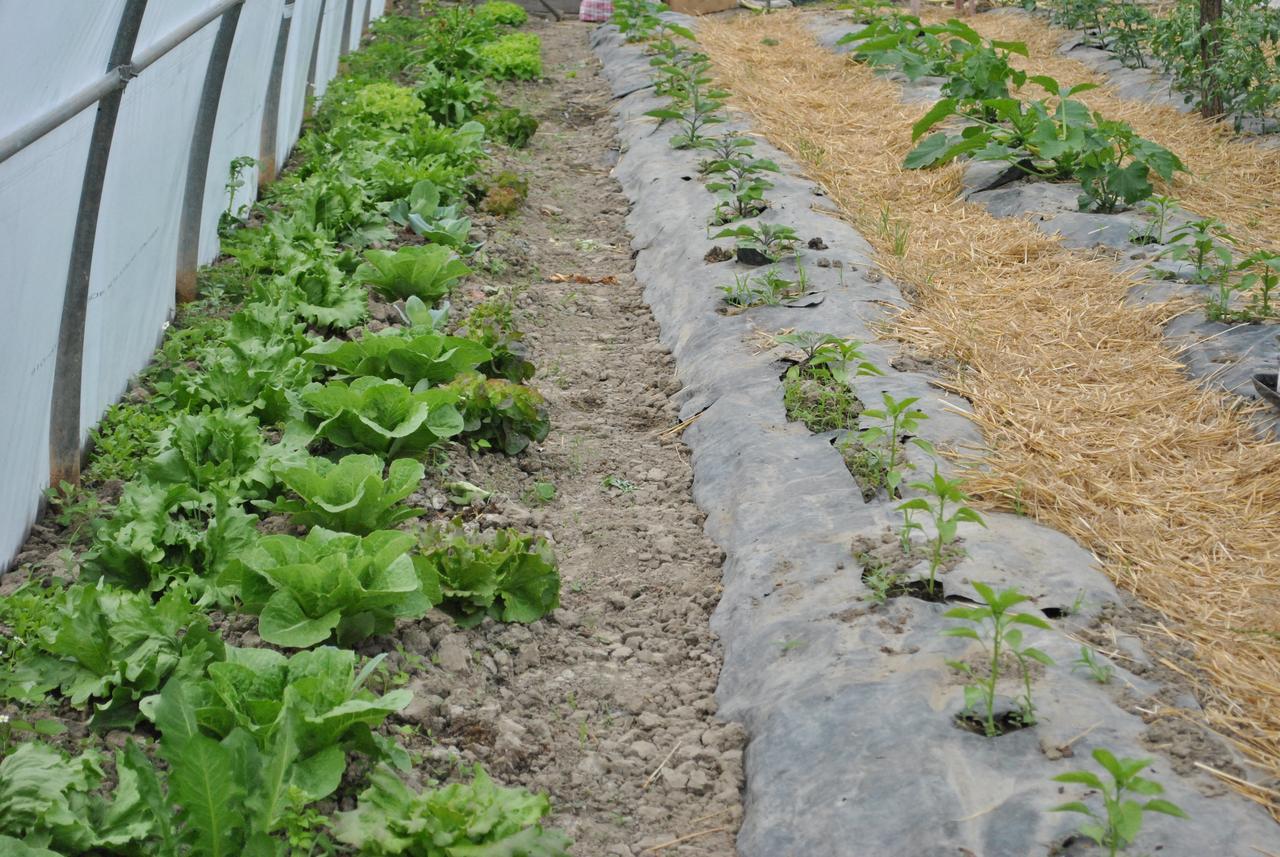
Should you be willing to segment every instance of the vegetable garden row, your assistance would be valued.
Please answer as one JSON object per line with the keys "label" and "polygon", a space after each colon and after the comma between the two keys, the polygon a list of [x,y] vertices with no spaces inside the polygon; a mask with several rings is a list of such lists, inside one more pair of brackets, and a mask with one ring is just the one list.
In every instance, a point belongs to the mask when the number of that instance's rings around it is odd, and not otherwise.
{"label": "vegetable garden row", "polygon": [[[1152,696],[1136,707],[1151,721],[1206,718],[1260,766],[1204,766],[1247,795],[1270,805],[1276,764],[1268,691],[1275,652],[1260,637],[1275,589],[1257,566],[1271,567],[1275,447],[1259,435],[1246,408],[1189,380],[1159,336],[1168,319],[1186,313],[1189,301],[1138,306],[1125,304],[1137,280],[1116,269],[1115,256],[1071,250],[1027,221],[998,220],[979,209],[1008,186],[1051,188],[1055,217],[1065,193],[1087,228],[1122,224],[1120,245],[1205,295],[1205,317],[1261,325],[1274,316],[1280,259],[1255,233],[1235,242],[1216,211],[1179,211],[1172,194],[1194,163],[1076,97],[1094,88],[1023,70],[1026,45],[984,37],[959,21],[928,24],[884,7],[856,9],[857,31],[840,40],[864,66],[896,70],[904,88],[827,54],[814,36],[847,27],[789,13],[700,25],[696,29],[647,2],[621,3],[618,27],[626,40],[645,44],[655,93],[669,103],[645,110],[675,150],[673,174],[696,163],[710,197],[705,264],[720,272],[722,315],[749,314],[759,350],[786,357],[779,391],[787,419],[835,445],[865,501],[893,512],[886,544],[855,540],[854,568],[860,568],[862,606],[812,620],[793,642],[823,650],[796,657],[794,671],[826,658],[822,699],[808,696],[792,715],[824,718],[831,696],[849,701],[849,742],[858,747],[888,738],[864,721],[874,697],[900,729],[941,740],[937,761],[917,777],[960,778],[981,793],[967,806],[946,787],[901,782],[865,750],[848,751],[881,778],[893,797],[858,791],[859,771],[831,772],[806,723],[779,735],[770,713],[732,705],[744,715],[758,763],[748,767],[748,816],[739,844],[754,853],[841,841],[837,832],[801,832],[761,804],[786,801],[791,774],[775,757],[785,751],[808,767],[811,787],[858,818],[868,847],[891,829],[915,844],[971,843],[964,821],[980,827],[990,853],[1028,853],[1027,801],[1013,798],[1034,762],[1016,774],[999,765],[1027,751],[1014,737],[1030,726],[1054,732],[1082,714],[1057,691],[1063,668],[1141,694],[1144,657],[1081,646],[1064,665],[1058,626],[1045,620],[1079,616],[1068,624],[1067,638],[1090,640],[1094,609],[1045,599],[1056,584],[1016,565],[1005,574],[986,547],[979,508],[1012,512],[1057,526],[1094,550],[1112,577],[1170,616],[1167,632],[1195,645],[1195,657],[1176,667],[1195,697]],[[891,333],[910,354],[926,354],[947,370],[938,385],[961,395],[991,448],[960,466],[939,457],[927,437],[943,437],[956,453],[954,427],[932,430],[951,403],[901,394],[903,362],[844,334],[806,332],[792,325],[808,311],[822,331],[837,295],[866,293],[838,260],[847,251],[796,210],[794,182],[776,197],[777,176],[794,170],[760,147],[725,104],[737,101],[762,135],[822,182],[822,189],[876,249],[876,260],[908,296]],[[1058,772],[1055,781],[1085,786],[1037,807],[1087,815],[1076,839],[1036,840],[1052,853],[1081,850],[1086,839],[1110,853],[1158,842],[1168,853],[1202,853],[1215,833],[1181,831],[1159,815],[1186,815],[1143,771],[1164,762],[1138,754],[1126,730],[1100,708],[1096,720],[1055,756],[1042,736],[1039,750],[1050,760],[1103,725],[1085,744],[1099,767]],[[870,629],[850,640],[832,622],[879,616],[915,645],[885,646],[888,656],[926,650],[896,669],[864,652]],[[723,605],[727,673],[743,660],[761,662],[758,637],[794,627],[781,621],[757,635],[741,626],[744,603]],[[782,597],[809,616],[813,598],[842,602],[850,589],[794,557],[795,574],[814,589]],[[918,716],[900,698],[917,692],[918,670],[954,687],[936,692],[962,695],[960,705],[929,699],[935,710]],[[991,745],[939,736],[923,723],[939,706]],[[907,829],[901,801],[930,800],[938,836]],[[635,99],[637,73],[628,50],[604,43],[620,59],[616,91]],[[703,345],[686,329],[670,334],[701,372]],[[666,278],[649,266],[658,300],[697,309],[699,299],[668,296]],[[1270,841],[1255,817],[1235,806],[1255,850]],[[639,246],[684,240],[645,220]],[[940,634],[979,644],[971,648],[927,641],[937,617],[948,620]],[[748,679],[722,679],[722,696],[752,695]],[[793,528],[826,521],[799,507],[788,518]],[[652,169],[663,169],[649,141],[635,158]],[[1248,512],[1226,521],[1216,510],[1235,500]],[[903,596],[964,606],[902,607]],[[745,584],[726,566],[726,600]],[[775,571],[778,593],[791,592],[790,574]],[[751,609],[772,617],[789,609],[773,603]],[[847,675],[846,659],[878,675]],[[978,778],[978,770],[1009,778],[1002,786]],[[659,254],[684,263],[692,247]],[[956,678],[938,676],[942,651]],[[857,315],[844,318],[846,329],[871,323]],[[999,215],[1022,214],[1022,196]],[[638,108],[624,103],[623,128]],[[702,479],[724,478],[704,463]],[[637,185],[632,197],[643,202],[650,192]]]}
{"label": "vegetable garden row", "polygon": [[[557,562],[547,539],[508,528],[480,533],[461,516],[481,489],[464,481],[450,485],[460,516],[452,520],[411,503],[445,441],[511,457],[548,435],[549,422],[507,305],[500,300],[449,302],[483,253],[470,243],[465,204],[499,216],[519,206],[526,188],[519,175],[481,170],[489,145],[524,146],[537,120],[501,103],[491,82],[541,75],[539,37],[515,31],[527,16],[513,3],[493,2],[376,22],[372,44],[350,56],[298,146],[291,169],[250,212],[228,211],[223,223],[223,261],[202,273],[202,299],[186,307],[127,402],[115,406],[96,432],[84,490],[66,486],[52,496],[55,518],[72,533],[62,575],[7,578],[1,612],[6,710],[0,730],[0,849],[6,854],[307,854],[349,849],[368,854],[566,854],[568,838],[539,824],[550,808],[546,797],[495,785],[479,767],[466,781],[420,791],[403,781],[415,761],[383,722],[412,702],[411,691],[389,685],[384,653],[371,657],[366,641],[438,606],[465,628],[483,620],[532,623],[559,605]],[[133,733],[111,754],[84,745],[62,722],[82,716],[92,731]],[[240,613],[257,618],[253,632],[234,619]]]}

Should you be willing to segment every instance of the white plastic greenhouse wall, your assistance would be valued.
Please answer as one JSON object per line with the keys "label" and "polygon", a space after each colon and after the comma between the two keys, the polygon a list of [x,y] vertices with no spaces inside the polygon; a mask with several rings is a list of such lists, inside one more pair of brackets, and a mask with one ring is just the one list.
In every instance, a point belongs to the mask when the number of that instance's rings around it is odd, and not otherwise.
{"label": "white plastic greenhouse wall", "polygon": [[[104,411],[124,393],[131,377],[146,365],[174,311],[180,253],[180,224],[198,117],[220,30],[230,48],[220,89],[216,89],[202,200],[194,192],[188,207],[198,218],[198,245],[185,248],[185,258],[205,264],[218,256],[217,222],[228,205],[225,188],[231,159],[244,155],[283,164],[300,133],[310,80],[318,97],[337,70],[340,54],[358,45],[364,25],[383,14],[383,0],[0,0],[0,231],[0,557],[0,571],[13,560],[38,512],[41,499],[69,445],[77,453]],[[92,253],[72,253],[78,219],[94,226],[81,212],[94,184],[87,168],[100,99],[36,138],[59,106],[71,105],[114,72],[124,84],[107,153]],[[56,387],[75,392],[74,377],[58,379],[56,369],[81,341],[79,329],[61,332],[75,256],[89,263],[84,305],[78,409],[72,394],[56,405]],[[273,70],[280,75],[274,152],[260,150]],[[128,61],[113,71],[111,60],[123,23],[131,16],[137,29]],[[253,201],[258,181],[248,173],[234,206]],[[275,61],[278,40],[288,28],[282,66]]]}

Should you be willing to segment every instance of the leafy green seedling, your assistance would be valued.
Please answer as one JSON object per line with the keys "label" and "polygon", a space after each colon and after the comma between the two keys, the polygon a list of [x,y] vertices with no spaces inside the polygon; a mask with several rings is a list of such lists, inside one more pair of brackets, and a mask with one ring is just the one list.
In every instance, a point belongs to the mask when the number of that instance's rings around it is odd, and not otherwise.
{"label": "leafy green seedling", "polygon": [[[1053,778],[1056,782],[1080,784],[1100,792],[1103,802],[1102,812],[1098,812],[1082,801],[1071,801],[1052,808],[1056,812],[1072,812],[1085,815],[1089,820],[1079,828],[1079,832],[1108,850],[1109,857],[1113,857],[1132,843],[1141,829],[1145,814],[1154,812],[1181,818],[1190,817],[1181,808],[1171,802],[1154,796],[1164,793],[1163,785],[1138,775],[1152,763],[1151,759],[1117,758],[1105,748],[1096,748],[1091,755],[1110,776],[1110,782],[1089,771],[1075,771],[1062,774]],[[1153,798],[1143,803],[1130,798],[1130,794]]]}
{"label": "leafy green seedling", "polygon": [[949,665],[974,681],[964,687],[965,710],[980,715],[985,733],[989,738],[1001,734],[995,720],[996,689],[1001,673],[1001,657],[1006,650],[1015,656],[1021,669],[1025,696],[1021,703],[1022,725],[1034,724],[1034,709],[1031,699],[1031,681],[1028,662],[1032,660],[1048,665],[1054,663],[1048,655],[1036,648],[1023,645],[1021,630],[1014,625],[1024,625],[1048,630],[1050,626],[1043,618],[1027,613],[1010,613],[1011,608],[1030,599],[1013,588],[1004,589],[998,593],[982,582],[974,582],[973,586],[985,603],[977,607],[957,607],[946,612],[944,616],[970,623],[978,627],[962,626],[949,628],[943,631],[943,635],[978,640],[990,655],[989,674],[985,677],[978,677],[970,665],[961,661],[948,661]]}
{"label": "leafy green seedling", "polygon": [[1244,273],[1239,286],[1240,291],[1252,293],[1247,313],[1250,321],[1262,321],[1276,314],[1273,305],[1273,294],[1280,282],[1280,253],[1266,250],[1258,250],[1244,259],[1236,268]]}
{"label": "leafy green seedling", "polygon": [[1114,668],[1110,663],[1099,659],[1097,653],[1087,646],[1081,646],[1079,656],[1073,663],[1073,669],[1085,670],[1093,680],[1099,684],[1109,684],[1114,674]]}
{"label": "leafy green seedling", "polygon": [[605,475],[602,481],[603,487],[616,489],[625,494],[634,492],[637,486],[631,481],[627,479],[619,477],[613,474]]}
{"label": "leafy green seedling", "polygon": [[[958,480],[947,479],[938,470],[936,464],[931,480],[910,483],[909,487],[926,492],[926,496],[913,498],[904,502],[897,508],[901,511],[921,511],[930,516],[935,526],[935,534],[931,544],[929,576],[927,582],[927,590],[932,597],[936,584],[936,574],[943,561],[946,548],[956,540],[959,522],[971,522],[985,527],[985,523],[979,513],[965,504],[968,498],[961,488]],[[953,510],[948,513],[948,504],[953,505]]]}
{"label": "leafy green seedling", "polygon": [[1225,224],[1213,217],[1207,217],[1186,223],[1174,229],[1170,236],[1173,245],[1161,254],[1179,261],[1190,260],[1195,269],[1196,281],[1204,283],[1216,282],[1225,278],[1232,265],[1231,247],[1235,243]]}
{"label": "leafy green seedling", "polygon": [[878,420],[880,424],[866,428],[859,432],[858,440],[869,449],[879,449],[878,457],[884,468],[883,480],[891,497],[896,495],[903,478],[902,466],[904,462],[901,449],[903,439],[930,455],[937,455],[930,441],[914,435],[921,422],[928,418],[927,413],[913,406],[919,401],[919,397],[905,397],[899,400],[887,392],[882,392],[882,408],[866,409],[861,413],[864,418]]}
{"label": "leafy green seedling", "polygon": [[762,223],[754,225],[747,224],[726,228],[715,234],[714,238],[732,237],[736,239],[738,261],[750,264],[767,264],[779,261],[786,253],[794,251],[799,238],[793,227],[782,225]]}

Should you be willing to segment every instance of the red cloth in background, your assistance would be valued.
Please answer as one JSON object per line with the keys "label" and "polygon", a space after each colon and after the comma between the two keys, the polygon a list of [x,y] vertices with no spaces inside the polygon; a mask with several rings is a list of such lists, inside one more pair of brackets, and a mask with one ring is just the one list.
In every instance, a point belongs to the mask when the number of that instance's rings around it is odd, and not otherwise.
{"label": "red cloth in background", "polygon": [[613,12],[612,0],[581,0],[578,15],[579,21],[596,22],[602,22],[608,20]]}

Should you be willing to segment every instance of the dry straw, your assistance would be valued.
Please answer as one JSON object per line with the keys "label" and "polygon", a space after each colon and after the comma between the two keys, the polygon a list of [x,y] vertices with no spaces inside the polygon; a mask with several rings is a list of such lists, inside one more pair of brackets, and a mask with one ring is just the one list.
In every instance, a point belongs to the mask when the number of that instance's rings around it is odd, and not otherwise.
{"label": "dry straw", "polygon": [[[898,319],[895,335],[961,366],[946,383],[968,400],[991,449],[967,472],[967,488],[989,504],[1010,507],[1015,498],[1037,518],[1093,548],[1114,580],[1170,617],[1172,632],[1195,645],[1199,668],[1212,679],[1200,688],[1210,723],[1235,741],[1271,777],[1280,776],[1280,473],[1280,446],[1262,441],[1232,398],[1202,389],[1188,379],[1162,340],[1161,327],[1181,306],[1125,306],[1130,280],[1114,270],[1114,260],[1066,249],[1025,220],[997,218],[959,199],[960,167],[905,172],[900,165],[910,145],[910,126],[929,105],[901,103],[899,86],[821,48],[806,30],[801,12],[701,24],[699,38],[719,77],[770,140],[802,162],[856,227],[877,247],[880,265],[915,296],[914,306]],[[1277,813],[1280,803],[1266,792],[1240,787]],[[907,230],[907,253],[893,255],[894,233]],[[1193,169],[1201,169],[1199,152],[1187,157]]]}

